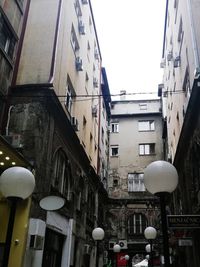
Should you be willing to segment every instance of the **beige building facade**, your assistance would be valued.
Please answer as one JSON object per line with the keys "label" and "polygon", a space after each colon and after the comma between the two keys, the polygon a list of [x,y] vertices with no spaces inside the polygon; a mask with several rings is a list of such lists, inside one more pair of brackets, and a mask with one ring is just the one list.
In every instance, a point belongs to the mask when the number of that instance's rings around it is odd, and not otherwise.
{"label": "beige building facade", "polygon": [[[165,120],[164,135],[166,138],[166,159],[171,160],[177,169],[179,176],[179,182],[178,187],[173,196],[172,212],[177,215],[183,214],[199,215],[199,194],[200,190],[199,167],[200,160],[199,153],[199,142],[200,126],[199,121],[200,116],[199,101],[200,97],[199,93],[200,63],[200,41],[199,22],[200,1],[187,0],[189,1],[166,1],[166,11],[163,46],[163,56],[161,66],[164,70],[162,90],[160,90],[160,95],[162,95],[164,115]],[[199,250],[199,229],[189,229],[185,228],[180,231],[180,229],[172,229],[173,241],[171,245],[175,261],[175,266],[192,266],[196,267],[200,265]],[[191,245],[182,247],[180,245],[183,238],[191,239]]]}
{"label": "beige building facade", "polygon": [[[130,257],[129,264],[135,264],[144,259],[146,254],[145,247],[147,243],[144,236],[144,231],[146,227],[151,225],[159,229],[160,227],[158,219],[159,211],[159,205],[154,196],[147,192],[144,186],[143,176],[144,168],[153,161],[163,159],[162,124],[162,116],[161,103],[160,99],[128,100],[123,95],[121,100],[112,101],[111,106],[110,135],[110,146],[109,177],[108,190],[109,198],[107,217],[110,234],[109,247],[110,257],[114,257],[112,250],[114,244],[119,243],[121,247],[121,255],[127,253]],[[159,262],[158,250],[155,257]]]}
{"label": "beige building facade", "polygon": [[[13,64],[14,75],[11,83],[11,75],[7,84],[0,82],[1,89],[4,84],[7,91],[10,86],[9,97],[9,104],[2,117],[1,133],[33,166],[36,181],[36,185],[30,206],[30,219],[26,223],[28,232],[26,243],[22,243],[26,251],[20,254],[19,262],[28,267],[87,266],[94,266],[99,259],[99,266],[103,266],[103,250],[98,251],[97,245],[92,238],[92,230],[98,226],[105,227],[105,207],[108,197],[106,189],[107,185],[108,150],[109,140],[108,123],[110,116],[110,94],[106,71],[101,65],[102,59],[90,0],[55,0],[45,1],[41,0],[25,1],[10,0],[12,1],[0,1],[2,14],[7,13],[13,23],[13,27],[17,27],[15,23],[21,13],[26,14],[26,19],[18,24],[23,33],[16,56],[17,60]],[[58,210],[46,210],[40,205],[40,201],[51,195],[63,198],[66,204]],[[5,43],[3,58],[8,61],[4,56],[9,42]],[[0,34],[4,33],[0,25]],[[20,13],[16,13],[20,7]]]}

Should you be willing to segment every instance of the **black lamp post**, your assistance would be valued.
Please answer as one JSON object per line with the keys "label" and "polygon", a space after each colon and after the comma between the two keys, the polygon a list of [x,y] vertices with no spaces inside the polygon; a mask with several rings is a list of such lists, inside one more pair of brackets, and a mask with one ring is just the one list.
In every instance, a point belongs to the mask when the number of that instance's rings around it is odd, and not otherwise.
{"label": "black lamp post", "polygon": [[[146,228],[144,232],[144,235],[146,239],[150,242],[150,251],[147,251],[148,253],[150,252],[150,267],[153,267],[153,240],[155,240],[157,235],[157,232],[155,228],[150,226]],[[147,244],[146,249],[148,249],[147,246],[148,246]]]}
{"label": "black lamp post", "polygon": [[10,203],[10,209],[9,222],[8,222],[6,238],[2,264],[3,267],[7,267],[9,262],[9,258],[12,239],[13,230],[16,211],[18,201],[26,199],[31,195],[34,189],[35,185],[35,180],[34,176],[29,170],[22,167],[12,167],[7,169],[1,174],[0,179],[0,189],[3,196],[7,198]]}
{"label": "black lamp post", "polygon": [[117,267],[117,252],[118,254],[121,250],[121,248],[119,244],[115,244],[113,248],[113,252],[115,253],[115,260],[116,262],[115,266]]}
{"label": "black lamp post", "polygon": [[161,215],[162,229],[163,239],[163,243],[164,257],[165,267],[169,267],[170,265],[169,248],[168,233],[167,224],[166,205],[165,201],[166,195],[173,192],[176,188],[178,184],[178,175],[176,169],[171,163],[164,161],[155,161],[148,165],[144,172],[144,183],[147,190],[151,193],[157,195],[160,199]]}
{"label": "black lamp post", "polygon": [[98,242],[102,240],[103,240],[105,233],[103,229],[99,227],[98,227],[94,229],[92,233],[92,236],[93,238],[96,242],[96,267],[98,267],[99,257],[99,244]]}

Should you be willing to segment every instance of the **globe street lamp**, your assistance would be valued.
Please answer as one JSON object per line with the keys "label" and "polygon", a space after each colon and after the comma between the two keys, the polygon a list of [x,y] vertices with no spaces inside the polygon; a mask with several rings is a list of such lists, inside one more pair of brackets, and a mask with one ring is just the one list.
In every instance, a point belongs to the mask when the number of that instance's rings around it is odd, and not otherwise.
{"label": "globe street lamp", "polygon": [[103,229],[99,227],[95,228],[92,232],[92,236],[93,238],[96,242],[96,267],[98,267],[98,261],[99,251],[98,242],[102,240],[103,240],[105,233]]}
{"label": "globe street lamp", "polygon": [[15,218],[16,210],[18,201],[27,199],[32,193],[34,189],[35,185],[35,180],[34,176],[28,169],[21,167],[12,167],[7,169],[1,174],[0,179],[0,190],[3,196],[7,198],[10,203],[10,211],[9,220],[8,224],[6,237],[4,254],[3,257],[2,266],[7,267],[8,265],[10,250],[12,238],[14,222]]}
{"label": "globe street lamp", "polygon": [[115,266],[117,267],[117,252],[118,254],[121,250],[121,248],[119,244],[115,244],[113,248],[113,252],[116,253],[116,257],[115,258],[116,262]]}
{"label": "globe street lamp", "polygon": [[126,266],[128,266],[128,262],[130,257],[129,256],[127,253],[124,258],[125,258],[126,262]]}
{"label": "globe street lamp", "polygon": [[155,228],[150,226],[146,228],[144,232],[144,235],[147,240],[149,240],[150,244],[150,251],[147,251],[148,253],[150,252],[150,266],[153,267],[153,248],[152,244],[154,239],[155,241],[157,234],[157,232]]}
{"label": "globe street lamp", "polygon": [[166,204],[166,195],[173,192],[176,188],[178,184],[178,175],[176,169],[171,163],[164,161],[156,161],[151,163],[146,167],[146,168],[144,172],[144,184],[147,190],[151,193],[156,195],[160,198],[161,216],[162,225],[163,243],[163,244],[165,267],[170,267],[169,249],[168,232],[167,227]]}

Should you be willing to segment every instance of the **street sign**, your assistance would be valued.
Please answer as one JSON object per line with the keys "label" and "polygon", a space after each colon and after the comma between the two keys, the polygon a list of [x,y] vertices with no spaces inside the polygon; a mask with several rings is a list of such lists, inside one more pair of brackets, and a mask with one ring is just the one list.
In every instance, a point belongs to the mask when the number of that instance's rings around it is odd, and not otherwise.
{"label": "street sign", "polygon": [[200,215],[169,215],[167,216],[168,226],[169,228],[182,229],[195,229],[200,228]]}
{"label": "street sign", "polygon": [[193,242],[191,238],[183,238],[178,240],[178,245],[181,246],[192,246],[193,244]]}

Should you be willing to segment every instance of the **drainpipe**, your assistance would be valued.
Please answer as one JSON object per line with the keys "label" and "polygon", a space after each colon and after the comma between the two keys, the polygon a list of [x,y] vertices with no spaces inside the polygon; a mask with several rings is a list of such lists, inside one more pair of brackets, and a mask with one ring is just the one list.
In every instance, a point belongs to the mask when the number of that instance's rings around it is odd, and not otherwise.
{"label": "drainpipe", "polygon": [[57,50],[58,36],[60,23],[61,11],[62,4],[62,0],[60,0],[59,3],[57,16],[55,32],[54,39],[53,50],[51,62],[50,77],[49,75],[48,83],[52,84],[54,80],[55,66],[55,65]]}
{"label": "drainpipe", "polygon": [[101,137],[101,110],[102,112],[101,107],[101,102],[102,88],[101,84],[102,68],[102,62],[100,62],[100,77],[99,81],[100,79],[99,88],[100,86],[99,91],[99,108],[98,123],[98,145],[97,160],[97,175],[101,176],[100,175],[100,149],[101,145],[100,147]]}

